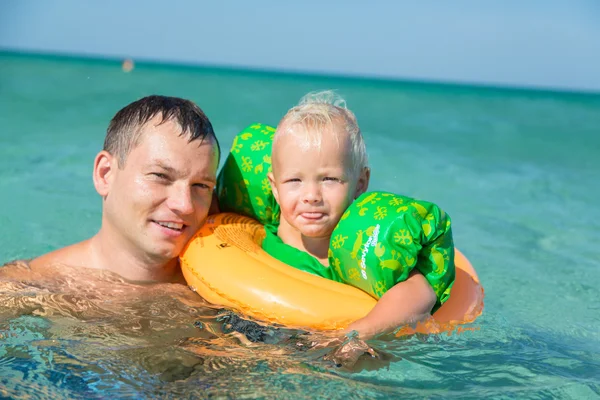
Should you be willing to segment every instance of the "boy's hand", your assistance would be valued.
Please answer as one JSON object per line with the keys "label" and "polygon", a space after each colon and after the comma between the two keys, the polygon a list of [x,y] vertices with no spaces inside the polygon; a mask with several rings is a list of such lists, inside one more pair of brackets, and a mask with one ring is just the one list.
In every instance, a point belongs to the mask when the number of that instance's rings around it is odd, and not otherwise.
{"label": "boy's hand", "polygon": [[[358,367],[360,369],[378,369],[388,364],[393,357],[377,351],[363,340],[358,337],[357,332],[350,332],[345,335],[333,337],[330,336],[320,337],[315,340],[297,343],[298,346],[304,347],[308,350],[330,350],[323,356],[323,360],[332,362],[336,366],[354,370]],[[377,360],[374,362],[368,362],[371,360]],[[360,361],[360,365],[356,364]]]}
{"label": "boy's hand", "polygon": [[351,337],[346,341],[338,346],[331,352],[324,357],[324,360],[333,362],[337,367],[352,368],[363,355],[369,354],[371,358],[380,359],[380,357],[378,353],[364,341],[356,337]]}

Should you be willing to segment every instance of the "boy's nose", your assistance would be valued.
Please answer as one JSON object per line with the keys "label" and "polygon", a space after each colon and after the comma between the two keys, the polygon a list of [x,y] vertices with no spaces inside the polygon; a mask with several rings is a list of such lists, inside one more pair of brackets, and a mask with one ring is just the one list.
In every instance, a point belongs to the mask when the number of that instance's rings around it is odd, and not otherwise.
{"label": "boy's nose", "polygon": [[308,185],[304,194],[304,202],[309,203],[316,203],[321,201],[321,193],[320,188],[316,185]]}

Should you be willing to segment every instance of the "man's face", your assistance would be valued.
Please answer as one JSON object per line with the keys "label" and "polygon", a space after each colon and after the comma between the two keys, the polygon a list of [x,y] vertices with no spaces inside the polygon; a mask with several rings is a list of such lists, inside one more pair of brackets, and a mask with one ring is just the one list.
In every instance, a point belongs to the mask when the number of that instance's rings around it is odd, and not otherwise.
{"label": "man's face", "polygon": [[178,256],[187,242],[201,226],[207,216],[215,184],[218,165],[218,156],[216,144],[211,140],[204,140],[201,145],[199,140],[189,143],[186,135],[180,136],[181,128],[176,122],[169,121],[159,124],[161,118],[154,118],[142,128],[140,143],[131,150],[122,169],[113,165],[109,179],[109,186],[104,205],[105,223],[111,235],[128,247],[136,258],[153,262],[167,262]]}

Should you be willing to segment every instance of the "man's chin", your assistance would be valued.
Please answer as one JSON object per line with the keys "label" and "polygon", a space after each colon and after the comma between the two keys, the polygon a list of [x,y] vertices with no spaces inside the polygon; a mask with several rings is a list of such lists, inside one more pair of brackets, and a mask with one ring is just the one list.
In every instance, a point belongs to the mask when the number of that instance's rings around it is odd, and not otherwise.
{"label": "man's chin", "polygon": [[183,246],[166,246],[162,248],[154,248],[152,254],[151,252],[151,257],[155,259],[156,261],[160,261],[166,263],[178,257],[183,250]]}
{"label": "man's chin", "polygon": [[147,243],[148,247],[147,248],[152,251],[158,256],[161,256],[165,258],[173,258],[178,256],[182,252],[186,245],[189,241],[193,235],[189,235],[189,237],[180,237],[175,240],[168,238],[161,237],[155,238],[151,238],[153,239],[151,243]]}

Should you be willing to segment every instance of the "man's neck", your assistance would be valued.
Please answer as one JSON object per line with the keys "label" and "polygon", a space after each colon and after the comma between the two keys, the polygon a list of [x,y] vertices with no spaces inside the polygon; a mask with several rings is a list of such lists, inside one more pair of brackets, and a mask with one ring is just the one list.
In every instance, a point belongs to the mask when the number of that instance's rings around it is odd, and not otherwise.
{"label": "man's neck", "polygon": [[174,282],[183,282],[178,259],[176,258],[168,260],[145,257],[131,249],[128,242],[122,239],[117,235],[112,235],[103,227],[96,235],[89,240],[89,247],[92,263],[91,267],[110,271],[119,275],[128,280],[135,281]]}
{"label": "man's neck", "polygon": [[329,265],[328,260],[328,253],[330,241],[330,237],[308,237],[303,235],[296,229],[290,225],[282,218],[278,231],[278,235],[283,242],[300,250],[308,253],[319,260],[324,265]]}

